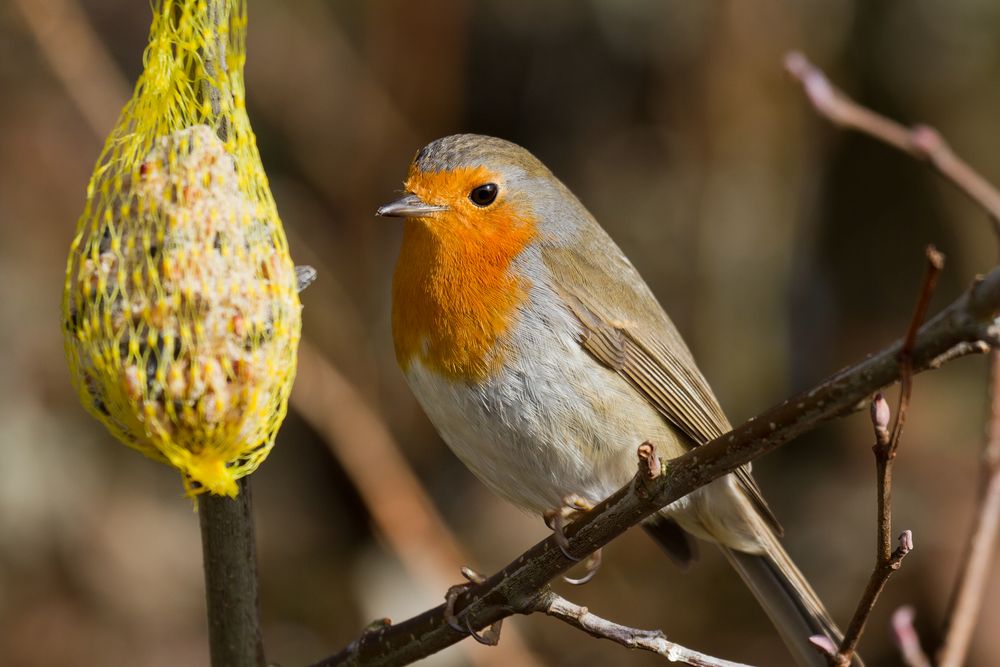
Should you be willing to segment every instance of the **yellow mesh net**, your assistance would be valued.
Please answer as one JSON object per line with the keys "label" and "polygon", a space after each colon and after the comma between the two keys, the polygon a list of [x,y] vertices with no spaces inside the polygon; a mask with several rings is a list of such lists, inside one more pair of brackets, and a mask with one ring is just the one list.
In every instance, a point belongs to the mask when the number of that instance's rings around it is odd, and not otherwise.
{"label": "yellow mesh net", "polygon": [[268,454],[285,413],[294,373],[301,320],[295,272],[245,109],[244,82],[246,7],[242,0],[154,0],[152,25],[142,74],[96,164],[68,260],[62,314],[66,351],[74,383],[85,407],[125,444],[181,470],[187,493],[237,494],[236,480],[253,471]]}

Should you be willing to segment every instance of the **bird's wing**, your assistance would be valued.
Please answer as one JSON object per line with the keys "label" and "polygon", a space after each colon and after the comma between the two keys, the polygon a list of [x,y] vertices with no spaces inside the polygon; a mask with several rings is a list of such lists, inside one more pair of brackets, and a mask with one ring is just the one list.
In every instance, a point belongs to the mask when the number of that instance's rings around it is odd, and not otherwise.
{"label": "bird's wing", "polygon": [[[595,223],[593,232],[588,229],[583,240],[572,247],[543,245],[542,256],[560,296],[582,325],[580,344],[598,361],[620,374],[672,425],[689,438],[692,446],[701,445],[731,430],[731,426],[679,333],[635,269],[610,238]],[[783,532],[746,465],[734,472],[744,492],[765,519],[779,535]]]}

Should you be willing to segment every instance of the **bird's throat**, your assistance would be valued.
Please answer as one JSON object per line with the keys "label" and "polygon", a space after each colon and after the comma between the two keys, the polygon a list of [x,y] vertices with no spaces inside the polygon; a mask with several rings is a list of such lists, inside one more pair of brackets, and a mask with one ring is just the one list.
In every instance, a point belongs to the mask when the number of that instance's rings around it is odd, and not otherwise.
{"label": "bird's throat", "polygon": [[392,326],[397,359],[404,372],[417,362],[441,375],[456,380],[479,381],[497,374],[510,350],[506,335],[515,321],[518,309],[525,301],[530,282],[515,271],[514,260],[536,236],[534,221],[511,217],[506,221],[494,219],[490,224],[474,225],[462,220],[406,220],[403,242],[393,278]]}

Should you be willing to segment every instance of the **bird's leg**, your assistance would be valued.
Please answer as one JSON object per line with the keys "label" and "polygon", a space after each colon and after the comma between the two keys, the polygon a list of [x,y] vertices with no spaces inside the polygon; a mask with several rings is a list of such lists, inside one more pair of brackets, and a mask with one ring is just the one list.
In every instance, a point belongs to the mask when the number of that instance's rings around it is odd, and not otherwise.
{"label": "bird's leg", "polygon": [[454,611],[454,607],[457,597],[472,586],[484,582],[486,577],[467,567],[462,567],[461,572],[468,582],[451,586],[447,591],[445,596],[446,604],[444,614],[445,621],[451,628],[460,633],[470,635],[479,643],[491,646],[498,644],[502,623],[502,619],[492,624],[486,632],[480,634],[473,630],[467,618],[464,625],[460,624]]}
{"label": "bird's leg", "polygon": [[553,531],[556,542],[560,549],[567,558],[578,562],[580,558],[573,556],[568,550],[569,545],[564,530],[570,519],[578,513],[592,509],[592,504],[582,497],[572,494],[562,498],[562,505],[555,510],[551,510],[543,514],[543,519],[548,527]]}
{"label": "bird's leg", "polygon": [[[574,494],[563,498],[562,506],[543,515],[546,525],[553,531],[556,542],[563,554],[568,558],[577,562],[581,559],[569,553],[569,545],[564,530],[569,520],[578,513],[591,510],[593,506],[590,502]],[[602,562],[602,553],[600,548],[589,556],[585,564],[585,574],[579,578],[562,577],[566,582],[575,585],[581,585],[590,581],[596,574]]]}

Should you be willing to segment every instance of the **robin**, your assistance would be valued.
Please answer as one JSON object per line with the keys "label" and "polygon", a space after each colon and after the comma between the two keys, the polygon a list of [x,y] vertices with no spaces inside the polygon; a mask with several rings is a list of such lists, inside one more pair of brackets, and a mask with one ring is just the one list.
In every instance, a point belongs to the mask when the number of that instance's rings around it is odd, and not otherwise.
{"label": "robin", "polygon": [[[548,517],[570,502],[578,508],[598,503],[629,481],[634,474],[636,445],[648,439],[668,459],[730,431],[731,426],[679,333],[633,265],[573,193],[527,150],[503,139],[462,133],[433,141],[416,154],[405,181],[406,196],[379,208],[376,215],[405,218],[403,240],[392,283],[392,328],[396,358],[414,394],[448,446],[481,481],[503,498],[529,511]],[[770,617],[798,663],[812,665],[826,664],[807,638],[820,633],[839,643],[841,635],[820,601],[778,541],[781,531],[747,465],[667,506],[643,526],[674,559],[685,563],[693,557],[692,536],[718,544]]]}

